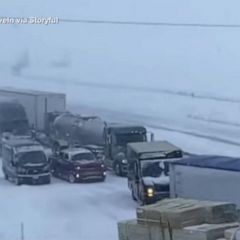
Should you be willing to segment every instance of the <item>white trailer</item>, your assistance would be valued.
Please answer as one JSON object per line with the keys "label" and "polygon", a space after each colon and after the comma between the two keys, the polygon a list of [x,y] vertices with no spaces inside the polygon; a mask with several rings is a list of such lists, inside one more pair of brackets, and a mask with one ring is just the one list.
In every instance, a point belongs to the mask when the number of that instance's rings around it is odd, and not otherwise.
{"label": "white trailer", "polygon": [[189,157],[189,158],[170,163],[170,196],[173,198],[177,197],[186,198],[190,198],[204,200],[210,200],[217,201],[230,202],[234,203],[240,208],[240,193],[239,189],[240,175],[240,159],[238,158],[225,157],[215,156],[196,156],[194,157]]}
{"label": "white trailer", "polygon": [[29,122],[30,126],[35,128],[39,130],[44,130],[45,126],[45,119],[46,113],[57,111],[60,112],[64,112],[66,109],[66,95],[62,93],[56,93],[41,91],[30,90],[10,88],[0,88],[0,96],[11,97],[16,99],[24,106]]}

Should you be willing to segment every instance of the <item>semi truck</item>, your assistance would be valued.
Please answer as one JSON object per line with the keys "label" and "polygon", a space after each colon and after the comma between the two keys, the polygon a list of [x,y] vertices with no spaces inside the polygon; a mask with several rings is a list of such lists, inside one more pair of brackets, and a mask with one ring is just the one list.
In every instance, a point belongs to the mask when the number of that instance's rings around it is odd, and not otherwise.
{"label": "semi truck", "polygon": [[[127,171],[127,167],[126,150],[127,144],[131,142],[143,142],[147,141],[147,131],[145,127],[138,125],[134,125],[114,123],[108,123],[104,121],[100,118],[95,116],[89,117],[83,117],[79,115],[75,115],[70,113],[63,113],[56,117],[51,125],[50,130],[53,141],[56,149],[67,146],[81,146],[94,148],[99,150],[99,147],[102,147],[104,161],[108,168],[113,169],[117,175],[126,175]],[[151,135],[151,140],[153,137]]]}
{"label": "semi truck", "polygon": [[0,97],[0,135],[5,132],[9,132],[17,134],[25,134],[26,132],[29,128],[28,118],[27,118],[25,110],[23,106],[15,99],[7,97]]}

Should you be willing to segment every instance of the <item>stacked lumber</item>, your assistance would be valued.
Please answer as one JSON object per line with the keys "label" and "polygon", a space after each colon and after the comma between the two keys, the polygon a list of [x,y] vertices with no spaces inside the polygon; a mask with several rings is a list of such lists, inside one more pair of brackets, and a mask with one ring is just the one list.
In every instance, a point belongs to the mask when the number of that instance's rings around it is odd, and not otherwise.
{"label": "stacked lumber", "polygon": [[223,238],[230,235],[229,231],[238,227],[237,218],[237,212],[236,205],[230,203],[194,200],[176,198],[178,199],[166,199],[151,205],[139,207],[137,209],[137,219],[118,223],[119,240],[214,240]]}
{"label": "stacked lumber", "polygon": [[225,230],[224,236],[226,240],[232,240],[237,230],[239,230],[239,228],[232,228]]}

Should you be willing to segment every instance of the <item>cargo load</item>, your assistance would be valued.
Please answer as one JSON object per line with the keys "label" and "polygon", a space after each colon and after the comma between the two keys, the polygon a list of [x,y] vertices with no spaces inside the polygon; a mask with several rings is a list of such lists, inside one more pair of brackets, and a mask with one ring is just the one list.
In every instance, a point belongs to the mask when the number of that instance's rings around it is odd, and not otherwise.
{"label": "cargo load", "polygon": [[238,218],[238,213],[235,204],[224,202],[201,201],[197,200],[176,198],[177,199],[166,199],[151,205],[138,207],[136,213],[138,219],[118,223],[119,240],[215,240],[224,237],[226,230],[239,227]]}

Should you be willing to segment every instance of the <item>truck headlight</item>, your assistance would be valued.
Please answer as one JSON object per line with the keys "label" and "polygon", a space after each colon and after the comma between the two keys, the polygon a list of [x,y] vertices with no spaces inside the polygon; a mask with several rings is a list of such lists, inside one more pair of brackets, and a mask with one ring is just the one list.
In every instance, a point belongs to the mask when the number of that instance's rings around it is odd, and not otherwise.
{"label": "truck headlight", "polygon": [[101,164],[101,168],[104,168],[105,167],[104,164]]}
{"label": "truck headlight", "polygon": [[79,166],[77,166],[76,169],[79,170],[82,168]]}
{"label": "truck headlight", "polygon": [[127,159],[123,159],[122,162],[123,164],[127,164],[128,163]]}
{"label": "truck headlight", "polygon": [[148,188],[147,191],[147,196],[149,197],[153,197],[154,196],[154,192],[153,188]]}

